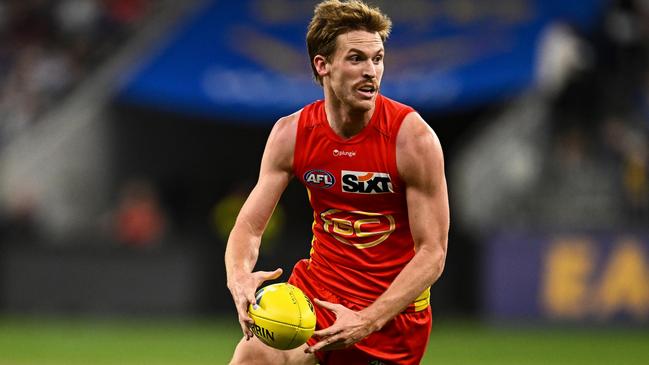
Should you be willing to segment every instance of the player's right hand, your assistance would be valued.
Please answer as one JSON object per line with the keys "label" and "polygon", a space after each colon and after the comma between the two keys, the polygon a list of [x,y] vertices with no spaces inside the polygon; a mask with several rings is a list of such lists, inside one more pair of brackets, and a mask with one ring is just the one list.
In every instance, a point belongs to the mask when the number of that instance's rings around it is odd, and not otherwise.
{"label": "player's right hand", "polygon": [[264,281],[271,280],[278,278],[282,274],[283,270],[279,268],[273,271],[260,271],[249,273],[243,273],[235,275],[228,280],[228,286],[234,301],[238,314],[238,319],[243,333],[247,341],[254,336],[248,327],[254,323],[248,314],[248,308],[250,304],[256,304],[255,295],[257,289]]}

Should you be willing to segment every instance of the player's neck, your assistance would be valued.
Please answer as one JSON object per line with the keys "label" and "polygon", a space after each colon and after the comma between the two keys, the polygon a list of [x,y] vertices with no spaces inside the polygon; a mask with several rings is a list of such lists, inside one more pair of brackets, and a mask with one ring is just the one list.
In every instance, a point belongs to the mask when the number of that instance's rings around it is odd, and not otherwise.
{"label": "player's neck", "polygon": [[362,110],[350,108],[349,106],[342,103],[337,99],[331,98],[325,98],[325,110],[328,122],[333,131],[342,138],[348,139],[353,137],[362,131],[365,126],[369,123],[375,109],[375,105],[369,110]]}

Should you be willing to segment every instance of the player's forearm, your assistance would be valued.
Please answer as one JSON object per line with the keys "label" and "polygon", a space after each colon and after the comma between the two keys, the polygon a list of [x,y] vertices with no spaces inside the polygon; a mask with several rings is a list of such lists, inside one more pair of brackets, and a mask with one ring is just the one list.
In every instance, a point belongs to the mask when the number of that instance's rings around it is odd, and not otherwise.
{"label": "player's forearm", "polygon": [[260,235],[251,234],[237,223],[233,229],[228,240],[225,253],[225,260],[226,272],[228,283],[239,274],[248,274],[252,272],[257,261],[260,244]]}
{"label": "player's forearm", "polygon": [[409,305],[427,288],[434,284],[441,275],[444,268],[446,253],[442,248],[435,248],[421,247],[408,264],[404,268],[385,292],[371,305],[362,311],[362,315],[378,330]]}
{"label": "player's forearm", "polygon": [[251,273],[256,263],[263,233],[277,203],[290,178],[290,173],[282,170],[274,171],[266,171],[262,168],[259,181],[244,204],[239,214],[229,237],[225,255],[226,272],[229,284],[233,276]]}

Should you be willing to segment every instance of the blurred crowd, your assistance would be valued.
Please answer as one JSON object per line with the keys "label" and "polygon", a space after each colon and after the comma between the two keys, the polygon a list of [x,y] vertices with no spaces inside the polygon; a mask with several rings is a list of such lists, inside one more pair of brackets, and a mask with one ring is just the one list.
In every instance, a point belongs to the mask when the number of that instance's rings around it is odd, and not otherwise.
{"label": "blurred crowd", "polygon": [[[150,19],[159,7],[156,2],[145,0],[4,0],[0,2],[0,151],[14,139],[37,124],[48,111],[52,110],[68,95],[106,61],[110,59],[127,40],[136,33],[146,19]],[[120,201],[115,216],[115,236],[127,241],[153,240],[158,234],[159,216],[149,214],[149,206],[140,202],[148,198],[145,188],[125,188],[124,203]],[[24,193],[14,194],[0,211],[0,234],[2,240],[22,239],[37,240],[40,231],[36,217],[41,203],[27,186]]]}
{"label": "blurred crowd", "polygon": [[591,65],[574,75],[553,102],[549,118],[550,142],[536,201],[540,208],[541,220],[552,227],[589,229],[619,227],[644,228],[649,221],[649,1],[645,0],[616,1],[611,11],[607,12],[598,32],[585,38],[590,50]]}
{"label": "blurred crowd", "polygon": [[486,125],[473,140],[465,145],[452,165],[455,177],[451,182],[452,198],[456,202],[458,219],[471,231],[482,235],[500,231],[615,231],[645,230],[649,222],[649,0],[611,0],[594,30],[584,32],[561,23],[551,24],[539,42],[537,69],[537,87],[506,103],[503,109],[488,119]]}
{"label": "blurred crowd", "polygon": [[23,131],[37,120],[40,115],[54,105],[118,46],[131,32],[132,28],[150,12],[150,0],[7,0],[0,2],[0,148],[12,138]]}

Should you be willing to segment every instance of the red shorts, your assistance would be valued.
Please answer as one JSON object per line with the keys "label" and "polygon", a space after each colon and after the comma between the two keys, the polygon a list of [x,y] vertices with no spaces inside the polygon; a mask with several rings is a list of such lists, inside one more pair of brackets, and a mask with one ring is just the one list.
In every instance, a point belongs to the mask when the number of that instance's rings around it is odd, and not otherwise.
{"label": "red shorts", "polygon": [[[346,349],[315,352],[321,365],[386,365],[390,364],[407,365],[416,365],[420,363],[425,351],[431,330],[432,318],[430,306],[423,310],[416,312],[402,312],[384,326],[381,330],[374,333],[357,343]],[[308,271],[308,260],[301,260],[295,266],[288,282],[298,287],[313,301],[314,298],[343,305],[348,308],[357,311],[361,310],[365,307],[349,301],[331,292],[322,286]],[[336,316],[331,311],[315,305],[317,321],[316,331],[333,325]],[[318,343],[316,339],[312,338],[308,341],[309,346]]]}

